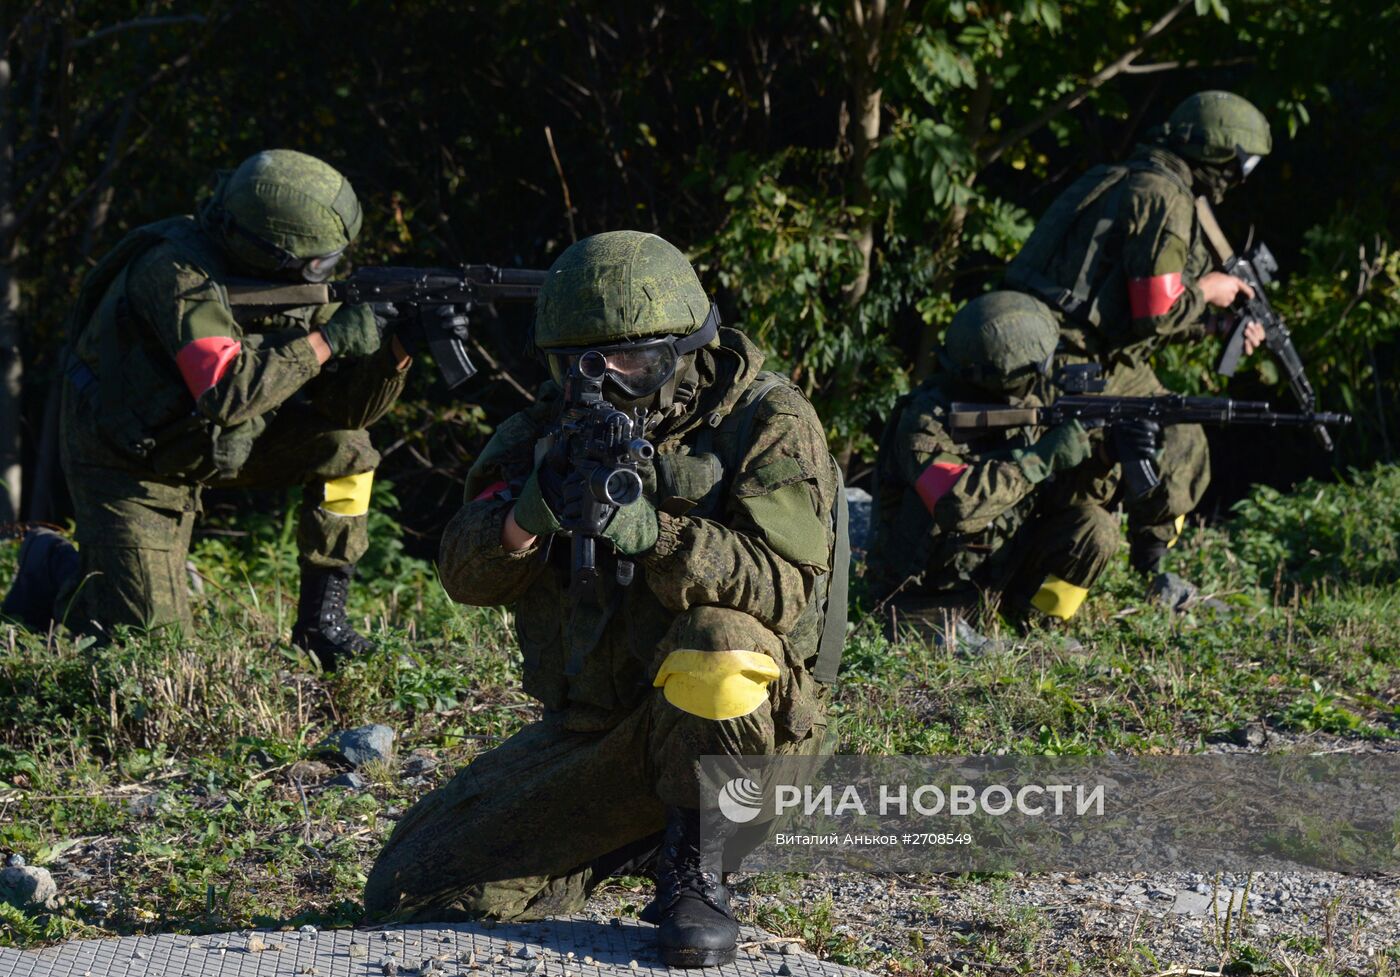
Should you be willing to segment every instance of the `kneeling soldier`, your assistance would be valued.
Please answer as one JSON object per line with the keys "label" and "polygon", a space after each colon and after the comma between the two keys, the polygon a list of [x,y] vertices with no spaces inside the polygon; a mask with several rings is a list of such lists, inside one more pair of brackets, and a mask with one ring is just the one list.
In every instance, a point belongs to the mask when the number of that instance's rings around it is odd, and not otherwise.
{"label": "kneeling soldier", "polygon": [[54,533],[34,532],[23,544],[20,573],[5,603],[5,613],[43,629],[56,617],[76,630],[104,634],[116,626],[192,625],[185,566],[202,487],[305,487],[297,525],[302,587],[292,639],[330,668],[340,656],[370,647],[345,618],[345,600],[354,565],[367,548],[367,513],[372,477],[379,460],[365,429],[388,410],[402,390],[409,361],[396,340],[381,347],[381,322],[368,305],[296,309],[244,323],[235,321],[222,285],[237,276],[318,282],[326,280],[361,228],[361,209],[349,182],[331,166],[298,152],[275,150],[258,153],[221,178],[196,217],[176,217],[133,230],[87,275],[69,324],[73,341],[62,404],[62,462],[75,507],[79,553]]}
{"label": "kneeling soldier", "polygon": [[[959,621],[990,595],[1000,595],[1003,607],[1013,619],[1067,620],[1075,614],[1119,543],[1118,521],[1101,503],[1116,491],[1116,472],[1098,455],[1087,431],[1075,420],[1034,435],[1024,429],[988,432],[956,441],[946,423],[953,402],[997,402],[1030,407],[1046,402],[1058,338],[1056,318],[1036,298],[1013,292],[992,292],[967,303],[948,326],[938,372],[900,400],[882,435],[877,467],[875,540],[868,561],[872,590],[897,629],[902,624],[933,635],[941,632],[946,617]],[[965,640],[975,645],[978,639],[964,628]]]}
{"label": "kneeling soldier", "polygon": [[369,916],[383,919],[532,918],[580,910],[593,887],[616,870],[654,865],[658,891],[642,918],[656,924],[663,961],[679,967],[731,962],[738,932],[722,874],[723,831],[701,833],[697,761],[703,755],[812,755],[824,750],[828,698],[841,644],[822,640],[828,603],[845,605],[831,574],[839,477],[814,410],[791,382],[760,370],[763,355],[740,332],[722,328],[686,257],[655,235],[621,230],[580,240],[555,261],[539,299],[533,340],[561,385],[584,354],[607,361],[602,394],[619,411],[644,411],[655,457],[640,463],[642,498],[615,510],[598,543],[599,589],[574,587],[570,540],[557,534],[578,508],[580,477],[559,450],[560,387],[547,383],[538,404],[502,424],[469,473],[465,504],[446,530],[438,563],[446,590],[464,604],[510,606],[523,656],[524,688],[543,703],[544,716],[474,762],[404,815],[371,872],[363,899]]}

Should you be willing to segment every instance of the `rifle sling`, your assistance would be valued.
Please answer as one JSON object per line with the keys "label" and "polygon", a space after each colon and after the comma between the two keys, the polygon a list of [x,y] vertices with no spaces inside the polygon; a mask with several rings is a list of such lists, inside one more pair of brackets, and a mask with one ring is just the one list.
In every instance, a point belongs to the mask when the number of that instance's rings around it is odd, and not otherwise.
{"label": "rifle sling", "polygon": [[1195,198],[1195,208],[1197,220],[1206,239],[1219,264],[1224,269],[1235,257],[1234,252],[1223,232],[1206,197],[1202,195]]}

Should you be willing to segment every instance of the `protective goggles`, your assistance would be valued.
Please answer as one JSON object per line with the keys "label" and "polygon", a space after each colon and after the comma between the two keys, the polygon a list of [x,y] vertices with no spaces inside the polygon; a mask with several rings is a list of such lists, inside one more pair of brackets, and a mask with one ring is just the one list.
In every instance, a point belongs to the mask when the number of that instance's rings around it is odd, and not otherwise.
{"label": "protective goggles", "polygon": [[278,262],[274,270],[279,272],[293,270],[300,271],[304,280],[310,283],[320,283],[329,279],[338,263],[345,254],[346,248],[341,248],[324,255],[302,258],[252,233],[230,217],[226,216],[225,221],[226,227]]}
{"label": "protective goggles", "polygon": [[1238,144],[1235,148],[1236,163],[1239,169],[1240,181],[1243,182],[1254,170],[1263,158],[1257,154],[1246,154]]}
{"label": "protective goggles", "polygon": [[639,398],[654,393],[673,377],[680,359],[684,355],[706,345],[716,337],[720,321],[717,308],[712,304],[704,323],[697,332],[681,337],[668,336],[611,346],[594,346],[544,350],[552,377],[561,385],[584,353],[597,352],[604,359],[604,376],[628,397]]}

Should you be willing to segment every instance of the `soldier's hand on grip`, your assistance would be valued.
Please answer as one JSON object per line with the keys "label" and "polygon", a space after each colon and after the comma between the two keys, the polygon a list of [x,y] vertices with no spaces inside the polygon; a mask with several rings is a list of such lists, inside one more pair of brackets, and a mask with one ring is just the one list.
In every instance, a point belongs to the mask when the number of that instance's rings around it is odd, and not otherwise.
{"label": "soldier's hand on grip", "polygon": [[557,439],[540,460],[524,485],[514,511],[517,524],[532,535],[541,536],[558,532],[571,509],[570,496],[576,497],[572,507],[577,508],[577,490],[570,485],[579,480],[570,473],[566,449]]}
{"label": "soldier's hand on grip", "polygon": [[381,329],[374,308],[366,304],[347,304],[341,306],[319,330],[330,349],[332,356],[337,358],[370,356],[380,349],[382,340]]}
{"label": "soldier's hand on grip", "polygon": [[1062,471],[1076,467],[1088,458],[1093,450],[1086,428],[1077,420],[1071,420],[1051,428],[1027,450],[1041,459],[1049,471]]}
{"label": "soldier's hand on grip", "polygon": [[1130,497],[1139,498],[1147,494],[1160,483],[1160,475],[1157,460],[1161,445],[1162,429],[1157,422],[1147,419],[1139,419],[1114,426],[1111,441],[1114,453],[1122,469],[1127,491]]}

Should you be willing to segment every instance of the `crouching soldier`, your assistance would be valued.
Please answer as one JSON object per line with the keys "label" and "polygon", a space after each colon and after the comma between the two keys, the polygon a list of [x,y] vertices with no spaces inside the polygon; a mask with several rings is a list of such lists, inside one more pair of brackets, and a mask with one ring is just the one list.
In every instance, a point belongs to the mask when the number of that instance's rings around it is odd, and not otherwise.
{"label": "crouching soldier", "polygon": [[[446,590],[464,604],[510,606],[523,657],[524,687],[544,705],[544,716],[475,761],[404,815],[370,873],[364,900],[369,917],[396,920],[523,919],[579,911],[592,888],[616,870],[654,867],[658,889],[642,918],[657,924],[661,959],[673,966],[717,965],[734,959],[737,931],[722,873],[723,830],[701,834],[697,760],[704,755],[817,755],[825,749],[829,692],[844,635],[844,575],[835,573],[839,475],[812,407],[789,381],[761,371],[762,355],[742,333],[722,327],[685,256],[655,235],[621,230],[578,241],[554,263],[539,299],[533,339],[554,378],[535,407],[504,422],[468,475],[466,501],[442,539],[439,566]],[[606,360],[603,395],[618,411],[644,411],[655,460],[641,463],[642,497],[616,510],[597,547],[601,589],[572,587],[571,540],[559,535],[584,487],[552,433],[562,411],[559,389],[584,353]],[[618,561],[635,567],[630,585],[619,583]]]}
{"label": "crouching soldier", "polygon": [[[1022,429],[982,432],[967,440],[955,439],[946,424],[953,402],[1039,406],[1047,402],[1058,337],[1056,317],[1037,299],[1014,292],[991,292],[963,306],[949,325],[935,375],[900,400],[882,435],[877,464],[875,541],[867,561],[872,590],[895,631],[904,626],[929,635],[941,635],[949,622],[973,649],[982,641],[965,620],[991,597],[1017,623],[1066,621],[1073,617],[1119,545],[1118,520],[1101,504],[1117,490],[1117,472],[1077,420],[1039,432]],[[1156,452],[1152,432],[1145,432],[1147,453]]]}
{"label": "crouching soldier", "polygon": [[275,150],[257,154],[220,179],[196,217],[176,217],[133,230],[86,277],[69,322],[73,345],[62,398],[61,458],[74,504],[79,551],[46,530],[30,534],[22,548],[20,572],[5,603],[5,613],[42,629],[56,618],[78,631],[106,634],[115,626],[192,625],[185,564],[203,487],[304,487],[297,526],[302,588],[292,638],[329,668],[341,657],[370,647],[345,618],[345,600],[355,563],[367,549],[367,508],[378,458],[365,429],[388,410],[402,390],[409,361],[397,340],[380,345],[383,322],[368,305],[320,306],[235,322],[222,285],[237,276],[319,282],[327,279],[361,228],[361,209],[349,182],[331,166],[295,151]]}
{"label": "crouching soldier", "polygon": [[[1061,357],[1103,366],[1109,396],[1157,396],[1168,392],[1153,370],[1152,358],[1168,344],[1196,342],[1234,326],[1231,317],[1214,314],[1229,307],[1240,293],[1253,296],[1249,284],[1214,268],[1201,216],[1246,178],[1273,146],[1268,121],[1250,102],[1232,93],[1207,90],[1182,101],[1165,125],[1155,128],[1124,164],[1093,168],[1057,197],[1007,271],[1006,285],[1049,303],[1061,326]],[[1152,491],[1127,501],[1131,566],[1147,576],[1155,574],[1209,485],[1209,445],[1202,427],[1179,424],[1163,431],[1160,484]],[[1264,338],[1263,327],[1251,322],[1244,333],[1244,352],[1251,353]]]}

